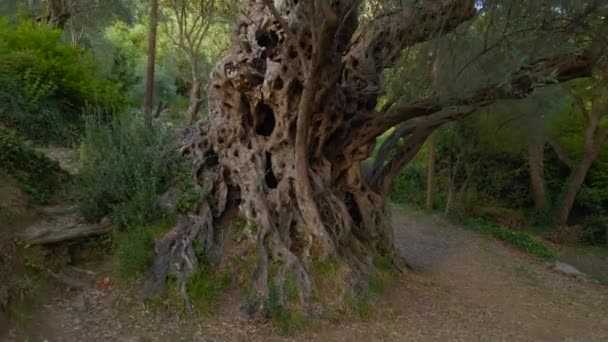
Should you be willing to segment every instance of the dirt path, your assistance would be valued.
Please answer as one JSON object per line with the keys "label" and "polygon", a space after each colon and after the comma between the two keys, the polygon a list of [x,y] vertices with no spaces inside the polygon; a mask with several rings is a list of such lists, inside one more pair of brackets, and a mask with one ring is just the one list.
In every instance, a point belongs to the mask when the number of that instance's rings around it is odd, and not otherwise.
{"label": "dirt path", "polygon": [[[388,295],[391,302],[384,312],[365,322],[348,322],[335,325],[324,323],[290,338],[275,336],[269,326],[251,323],[237,311],[232,309],[220,310],[214,317],[190,323],[183,317],[145,307],[118,289],[105,289],[94,286],[87,290],[49,301],[40,314],[41,319],[30,336],[30,340],[67,341],[272,341],[276,340],[361,341],[504,341],[608,341],[608,287],[588,281],[575,280],[549,270],[543,263],[535,260],[496,241],[453,226],[437,218],[424,214],[406,213],[396,208],[393,212],[396,240],[405,257],[418,271],[402,277]],[[235,297],[227,293],[222,300],[233,301]],[[19,336],[13,333],[8,340],[19,340]],[[96,279],[104,278],[105,274],[97,274]],[[228,309],[237,305],[225,305]]]}

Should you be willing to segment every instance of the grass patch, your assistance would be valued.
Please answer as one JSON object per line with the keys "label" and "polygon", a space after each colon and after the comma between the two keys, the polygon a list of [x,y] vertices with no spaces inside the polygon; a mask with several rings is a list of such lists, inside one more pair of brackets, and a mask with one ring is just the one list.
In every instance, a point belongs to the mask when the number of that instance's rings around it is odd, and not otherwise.
{"label": "grass patch", "polygon": [[215,272],[208,264],[201,264],[196,272],[188,279],[187,286],[187,293],[195,308],[198,312],[206,314],[212,313],[215,307],[217,298],[221,290],[228,286],[232,281],[232,275],[228,269],[225,269],[220,272]]}
{"label": "grass patch", "polygon": [[549,261],[557,258],[557,255],[547,244],[525,232],[515,231],[509,229],[498,227],[480,219],[472,219],[465,222],[463,226],[476,232],[489,235],[516,247],[521,250],[536,257]]}
{"label": "grass patch", "polygon": [[154,259],[154,240],[151,234],[143,226],[130,229],[126,232],[118,234],[115,239],[116,253],[118,260],[118,265],[116,271],[119,278],[129,282],[134,281],[141,276],[144,271],[151,265]]}
{"label": "grass patch", "polygon": [[307,320],[303,315],[284,304],[281,299],[281,295],[278,286],[272,284],[269,289],[269,296],[267,306],[267,314],[272,321],[279,334],[284,335],[290,334],[306,325]]}
{"label": "grass patch", "polygon": [[126,231],[118,233],[114,238],[114,246],[118,264],[116,270],[117,276],[128,283],[132,283],[137,279],[150,267],[154,260],[154,247],[155,239],[163,235],[168,229],[174,225],[174,220],[162,220],[153,224],[145,226],[136,226],[128,228]]}

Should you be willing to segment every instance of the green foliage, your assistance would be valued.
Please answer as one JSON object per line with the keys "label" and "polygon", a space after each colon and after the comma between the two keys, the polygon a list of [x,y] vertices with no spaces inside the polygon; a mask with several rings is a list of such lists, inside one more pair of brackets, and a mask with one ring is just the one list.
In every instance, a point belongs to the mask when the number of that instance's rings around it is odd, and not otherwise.
{"label": "green foliage", "polygon": [[296,330],[304,326],[306,322],[305,318],[301,315],[285,305],[278,287],[273,283],[269,288],[269,294],[267,306],[267,314],[274,324],[280,334],[285,335],[292,333]]}
{"label": "green foliage", "polygon": [[366,319],[370,318],[374,311],[374,308],[369,298],[362,297],[358,295],[353,294],[347,298],[346,309],[346,313],[355,317],[359,319]]}
{"label": "green foliage", "polygon": [[149,269],[154,260],[154,243],[156,238],[158,238],[168,231],[174,224],[174,220],[161,220],[148,225],[136,226],[130,227],[124,231],[116,234],[113,238],[113,243],[116,256],[118,261],[116,270],[118,277],[128,282],[133,282]]}
{"label": "green foliage", "polygon": [[154,240],[151,233],[144,227],[135,227],[117,235],[114,240],[116,253],[118,259],[118,263],[116,271],[119,277],[127,281],[134,281],[144,272],[149,268],[154,260]]}
{"label": "green foliage", "polygon": [[187,286],[187,292],[195,307],[199,311],[208,314],[212,312],[216,303],[217,298],[221,290],[230,284],[232,280],[232,274],[227,270],[218,273],[212,270],[208,264],[202,263],[197,271],[188,279]]}
{"label": "green foliage", "polygon": [[17,137],[15,133],[7,129],[0,127],[0,169],[18,181],[23,191],[28,194],[34,203],[47,203],[51,198],[63,185],[67,181],[68,177],[67,173],[60,168],[58,163],[48,158],[41,153],[25,145],[23,141]]}
{"label": "green foliage", "polygon": [[86,219],[94,221],[109,213],[118,225],[124,228],[133,224],[141,225],[159,219],[163,214],[159,207],[159,195],[174,173],[174,155],[175,145],[172,135],[162,127],[155,125],[148,127],[140,115],[132,114],[118,116],[108,122],[98,118],[92,118],[87,122],[84,140],[81,147],[82,170],[74,191],[81,212]]}
{"label": "green foliage", "polygon": [[481,219],[472,219],[465,222],[465,227],[477,232],[489,235],[512,245],[525,252],[545,260],[551,260],[556,258],[556,253],[545,243],[538,239],[537,239],[526,233],[512,230],[495,226]]}
{"label": "green foliage", "polygon": [[608,215],[592,215],[586,218],[584,228],[580,238],[582,243],[593,245],[608,245]]}
{"label": "green foliage", "polygon": [[63,42],[61,38],[62,32],[44,25],[36,25],[28,19],[16,24],[11,24],[5,19],[0,19],[0,61],[0,101],[0,121],[32,139],[45,143],[51,142],[64,145],[74,142],[77,138],[77,132],[82,129],[83,121],[82,112],[84,107],[91,106],[103,108],[105,112],[122,108],[127,104],[122,84],[118,82],[111,82],[98,73],[96,62],[90,53],[79,47]]}
{"label": "green foliage", "polygon": [[192,169],[192,164],[190,160],[185,157],[181,160],[177,176],[181,192],[177,200],[176,206],[176,210],[181,213],[186,213],[191,211],[199,201],[205,197],[205,190],[193,184]]}
{"label": "green foliage", "polygon": [[390,199],[397,203],[411,203],[421,205],[424,203],[426,184],[426,167],[421,163],[411,163],[406,166],[393,181],[393,182],[390,194]]}

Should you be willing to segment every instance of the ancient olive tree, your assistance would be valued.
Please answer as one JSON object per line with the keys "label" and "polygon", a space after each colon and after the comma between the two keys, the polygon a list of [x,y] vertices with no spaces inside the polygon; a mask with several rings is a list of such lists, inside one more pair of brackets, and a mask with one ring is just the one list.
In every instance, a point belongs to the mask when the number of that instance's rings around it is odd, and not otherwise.
{"label": "ancient olive tree", "polygon": [[[414,51],[418,46],[438,41],[453,42],[459,28],[464,26],[463,35],[478,20],[484,21],[485,10],[504,10],[507,6],[522,7],[525,1],[491,1],[455,0],[416,1],[405,8],[391,2],[344,0],[247,0],[233,32],[231,47],[212,72],[208,92],[209,114],[187,137],[184,150],[190,153],[195,163],[195,183],[208,190],[194,211],[156,245],[157,259],[144,284],[143,293],[149,295],[163,290],[168,273],[176,275],[184,293],[185,280],[198,263],[193,244],[202,244],[207,253],[220,248],[217,238],[222,235],[214,223],[232,206],[237,206],[240,212],[254,227],[249,244],[255,248],[256,265],[251,275],[253,294],[264,303],[271,286],[281,288],[288,273],[296,279],[301,301],[307,303],[312,291],[310,266],[321,260],[338,260],[348,271],[346,286],[358,287],[361,276],[372,271],[376,258],[391,259],[396,267],[403,265],[396,252],[385,200],[391,181],[416,153],[431,133],[442,124],[465,116],[498,100],[524,98],[538,86],[588,76],[601,51],[593,44],[581,43],[577,49],[562,53],[547,51],[516,66],[508,64],[500,79],[474,83],[477,87],[447,98],[432,92],[418,98],[406,99],[399,97],[387,100],[383,95],[383,72],[403,61],[402,50]],[[580,26],[597,19],[598,3],[590,3],[569,14],[548,2],[543,12],[555,20],[542,30],[554,30],[559,38],[575,40]],[[366,163],[374,151],[377,138],[392,129],[390,135],[379,147],[372,163]],[[498,55],[505,57],[507,47],[497,43]],[[444,62],[443,69],[453,69]]]}

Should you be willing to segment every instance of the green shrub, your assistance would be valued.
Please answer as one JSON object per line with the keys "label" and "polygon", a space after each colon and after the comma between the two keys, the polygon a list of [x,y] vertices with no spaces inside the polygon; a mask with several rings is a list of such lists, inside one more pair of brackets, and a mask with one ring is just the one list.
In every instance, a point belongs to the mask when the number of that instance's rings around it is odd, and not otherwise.
{"label": "green shrub", "polygon": [[582,243],[593,245],[608,245],[608,215],[593,215],[588,217],[585,221],[584,229],[581,234],[580,239]]}
{"label": "green shrub", "polygon": [[15,133],[7,129],[0,127],[0,168],[9,175],[18,181],[23,191],[28,194],[31,199],[34,203],[47,203],[55,193],[61,188],[68,178],[68,174],[60,168],[58,163],[48,158],[41,153],[25,145],[22,140],[17,137]]}
{"label": "green shrub", "polygon": [[393,181],[390,193],[390,199],[397,203],[405,203],[421,205],[424,203],[426,186],[426,167],[420,163],[413,163],[406,166]]}
{"label": "green shrub", "polygon": [[82,170],[74,192],[82,214],[87,219],[93,221],[109,214],[121,228],[134,224],[141,225],[156,220],[162,216],[158,201],[159,195],[175,171],[174,163],[175,147],[174,139],[169,131],[157,126],[147,127],[141,115],[120,115],[107,122],[98,117],[89,119],[86,125],[84,140],[81,147]]}
{"label": "green shrub", "polygon": [[30,20],[26,20],[17,24],[10,24],[7,19],[0,18],[0,91],[0,120],[5,124],[32,139],[45,143],[51,142],[64,145],[74,142],[83,125],[83,109],[89,106],[101,107],[106,112],[122,108],[128,103],[123,85],[118,82],[112,82],[101,75],[96,62],[90,53],[79,47],[62,41],[62,31],[43,25],[37,25]]}
{"label": "green shrub", "polygon": [[191,211],[205,195],[205,189],[195,186],[192,179],[192,162],[189,158],[183,157],[179,165],[177,176],[180,189],[180,193],[176,203],[176,210],[181,213],[186,213]]}

